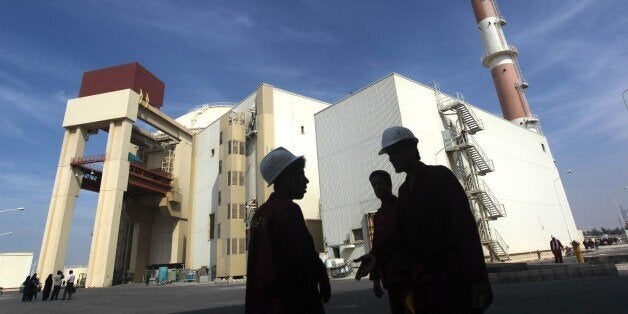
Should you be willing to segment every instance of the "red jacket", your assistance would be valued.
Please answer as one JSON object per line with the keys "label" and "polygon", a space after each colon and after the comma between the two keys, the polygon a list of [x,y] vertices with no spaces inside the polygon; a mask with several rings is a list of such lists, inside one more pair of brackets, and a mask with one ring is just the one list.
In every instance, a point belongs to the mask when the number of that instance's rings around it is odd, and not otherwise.
{"label": "red jacket", "polygon": [[251,221],[250,238],[247,267],[247,279],[245,309],[245,313],[324,313],[318,289],[318,281],[323,280],[328,280],[325,267],[315,250],[312,238],[306,227],[300,207],[290,199],[273,192],[267,201],[257,209]]}

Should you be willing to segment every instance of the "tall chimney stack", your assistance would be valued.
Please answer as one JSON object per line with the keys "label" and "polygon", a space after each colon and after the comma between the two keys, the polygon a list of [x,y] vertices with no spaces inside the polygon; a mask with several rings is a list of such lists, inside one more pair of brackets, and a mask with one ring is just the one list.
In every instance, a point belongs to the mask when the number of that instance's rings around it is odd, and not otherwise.
{"label": "tall chimney stack", "polygon": [[481,35],[485,50],[481,64],[490,69],[504,118],[514,123],[534,131],[539,132],[538,120],[531,113],[523,90],[529,86],[522,78],[517,61],[518,50],[514,46],[508,45],[502,29],[506,22],[500,13],[495,0],[471,0],[477,24]]}

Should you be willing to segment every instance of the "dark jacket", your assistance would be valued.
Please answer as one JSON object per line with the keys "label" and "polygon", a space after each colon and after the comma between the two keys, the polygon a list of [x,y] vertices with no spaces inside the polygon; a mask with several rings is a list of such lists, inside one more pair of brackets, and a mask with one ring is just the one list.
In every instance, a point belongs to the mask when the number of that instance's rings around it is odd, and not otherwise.
{"label": "dark jacket", "polygon": [[[370,280],[380,280],[384,288],[388,288],[389,284],[398,284],[408,282],[411,278],[410,267],[402,254],[397,254],[391,258],[391,262],[385,267],[378,267],[370,273]],[[397,197],[394,197],[394,201],[384,208],[384,207],[378,209],[373,218],[374,229],[372,245],[373,248],[381,244],[385,238],[389,237],[393,232],[396,220],[398,203]]]}
{"label": "dark jacket", "polygon": [[44,287],[43,290],[43,295],[42,297],[44,300],[48,298],[50,294],[52,287],[52,276],[48,276],[45,281]]}
{"label": "dark jacket", "polygon": [[469,201],[461,185],[451,171],[443,166],[430,166],[420,163],[417,175],[411,183],[408,177],[399,189],[399,201],[396,225],[393,234],[371,252],[378,258],[378,265],[384,267],[390,263],[393,256],[400,253],[408,257],[412,271],[412,285],[415,297],[419,295],[422,299],[414,302],[434,302],[455,307],[463,307],[471,303],[470,286],[475,283],[489,283],[479,235],[474,217],[469,206]]}
{"label": "dark jacket", "polygon": [[312,238],[306,227],[300,207],[290,199],[272,192],[267,202],[257,209],[251,221],[249,253],[248,252],[245,313],[324,313],[323,307],[318,288],[318,283],[328,279],[325,267],[315,250]]}

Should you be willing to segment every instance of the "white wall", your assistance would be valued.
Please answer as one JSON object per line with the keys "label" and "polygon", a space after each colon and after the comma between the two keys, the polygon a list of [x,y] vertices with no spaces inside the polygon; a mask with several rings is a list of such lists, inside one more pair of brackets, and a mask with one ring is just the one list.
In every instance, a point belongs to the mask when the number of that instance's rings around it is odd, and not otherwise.
{"label": "white wall", "polygon": [[[209,236],[210,222],[209,215],[216,212],[217,207],[218,179],[219,151],[220,147],[219,143],[220,121],[215,121],[197,135],[197,143],[195,161],[194,188],[193,192],[194,198],[194,215],[191,222],[192,246],[192,265],[187,266],[195,269],[204,266],[210,267],[215,264],[215,239],[210,241]],[[217,225],[214,221],[214,229]],[[212,148],[214,152],[212,157]]]}
{"label": "white wall", "polygon": [[[397,191],[405,176],[395,174],[386,155],[378,155],[381,145],[381,133],[388,127],[401,124],[401,118],[395,90],[395,81],[391,75],[379,81],[325,109],[315,115],[322,208],[323,233],[328,247],[342,245],[351,231],[364,225],[365,213],[376,210],[380,206],[380,202],[374,195],[368,179],[371,172],[377,169],[385,170],[392,174],[394,192]],[[344,249],[340,253],[342,258],[356,258],[368,249],[364,243],[358,243],[355,248]],[[364,238],[368,236],[367,230],[363,229]]]}
{"label": "white wall", "polygon": [[[387,126],[400,125],[410,128],[419,139],[419,148],[423,161],[427,164],[440,164],[451,167],[442,139],[443,122],[437,108],[435,95],[432,89],[398,75],[390,75],[316,114],[317,139],[324,234],[328,247],[342,244],[350,230],[364,225],[364,213],[379,208],[379,202],[374,196],[368,181],[368,174],[375,169],[393,170],[385,156],[377,156],[382,132]],[[521,253],[547,249],[550,235],[554,234],[565,243],[569,243],[569,234],[576,240],[576,227],[560,180],[554,180],[559,177],[547,141],[543,136],[515,125],[499,117],[476,108],[470,107],[484,123],[485,130],[478,132],[474,137],[482,149],[494,163],[495,171],[480,177],[490,188],[499,202],[505,205],[507,216],[490,222],[490,226],[496,230],[510,247],[510,253]],[[360,244],[354,249],[341,250],[341,257],[353,259],[369,249]],[[395,193],[403,179],[403,175],[393,175],[393,189]]]}
{"label": "white wall", "polygon": [[[306,160],[305,174],[309,181],[307,192],[302,200],[295,201],[301,208],[306,219],[319,219],[319,205],[320,195],[319,188],[316,140],[316,133],[314,119],[314,114],[327,107],[330,104],[274,88],[273,91],[275,148],[282,146],[296,155],[303,155]],[[304,131],[302,135],[300,126],[304,126]]]}
{"label": "white wall", "polygon": [[30,273],[33,257],[33,253],[0,253],[0,286],[6,289],[19,288],[25,280],[27,276],[31,275]]}
{"label": "white wall", "polygon": [[[491,114],[475,108],[476,116],[483,120],[485,129],[473,136],[486,154],[494,162],[495,171],[482,177],[500,203],[504,204],[507,216],[490,223],[495,228],[509,246],[512,253],[535,251],[539,249],[549,249],[549,242],[552,234],[565,244],[577,239],[577,229],[553,158],[545,137],[504,120]],[[541,143],[546,147],[544,152]]]}

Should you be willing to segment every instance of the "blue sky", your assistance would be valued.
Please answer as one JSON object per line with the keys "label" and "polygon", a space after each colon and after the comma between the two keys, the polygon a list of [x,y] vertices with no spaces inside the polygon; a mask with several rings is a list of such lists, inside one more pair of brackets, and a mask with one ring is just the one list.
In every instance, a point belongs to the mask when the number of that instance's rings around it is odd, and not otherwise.
{"label": "blue sky", "polygon": [[[13,231],[13,235],[0,237],[0,251],[32,251],[38,256],[63,134],[61,124],[67,99],[77,97],[82,72],[137,60],[166,83],[164,111],[175,117],[202,103],[241,100],[263,82],[307,96],[333,102],[394,71],[423,83],[438,81],[442,90],[448,93],[462,92],[470,103],[501,115],[489,72],[479,64],[483,50],[469,1],[207,1],[8,1],[0,3],[0,126],[0,209],[26,206],[27,211],[0,213],[0,233]],[[559,0],[553,1],[530,0],[526,1],[501,1],[499,5],[508,22],[504,29],[509,43],[519,47],[522,70],[531,87],[526,90],[531,109],[540,119],[560,171],[577,225],[582,229],[618,226],[618,215],[611,195],[628,208],[628,191],[620,189],[628,183],[628,113],[621,97],[622,91],[628,88],[628,19],[625,0]],[[97,194],[83,191],[75,209],[67,265],[87,264]],[[88,142],[88,153],[104,152],[103,136],[99,135]]]}

